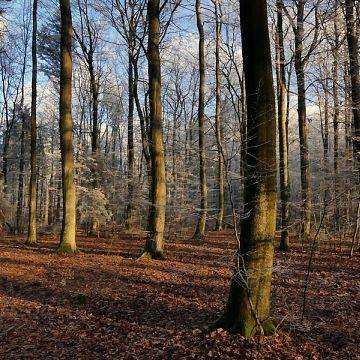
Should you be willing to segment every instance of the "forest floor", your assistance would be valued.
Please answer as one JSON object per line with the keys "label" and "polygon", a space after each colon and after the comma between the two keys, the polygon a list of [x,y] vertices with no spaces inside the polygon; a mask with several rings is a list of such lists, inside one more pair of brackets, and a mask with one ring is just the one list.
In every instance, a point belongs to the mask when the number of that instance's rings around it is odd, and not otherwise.
{"label": "forest floor", "polygon": [[248,340],[220,329],[211,333],[203,333],[199,329],[217,319],[225,305],[230,282],[232,260],[236,246],[231,232],[210,233],[201,244],[183,237],[173,238],[166,243],[167,261],[136,261],[145,241],[141,235],[122,234],[112,239],[78,237],[78,244],[83,252],[73,257],[60,257],[53,252],[57,239],[50,236],[43,236],[39,245],[32,247],[24,245],[24,239],[2,234],[0,238],[0,359],[200,359],[204,358],[241,359],[360,359],[360,257],[358,253],[349,261],[347,249],[341,253],[324,245],[316,251],[309,283],[305,321],[301,323],[302,296],[309,253],[296,244],[290,253],[284,254],[277,252],[274,273],[272,305],[274,316],[281,321],[278,333],[273,336]]}

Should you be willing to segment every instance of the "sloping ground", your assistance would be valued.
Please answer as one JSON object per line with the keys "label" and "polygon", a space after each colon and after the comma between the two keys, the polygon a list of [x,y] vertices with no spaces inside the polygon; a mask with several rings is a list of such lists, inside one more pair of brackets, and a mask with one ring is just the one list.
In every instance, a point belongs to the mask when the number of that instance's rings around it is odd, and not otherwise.
{"label": "sloping ground", "polygon": [[140,236],[123,234],[114,239],[79,238],[78,243],[84,252],[74,257],[59,257],[52,251],[58,240],[44,237],[38,247],[26,247],[21,239],[3,235],[0,239],[0,359],[177,359],[181,358],[262,359],[359,359],[360,327],[360,263],[359,254],[350,261],[345,253],[335,252],[325,247],[316,251],[308,292],[306,319],[300,323],[302,295],[309,252],[296,247],[290,254],[276,254],[273,293],[273,307],[275,316],[282,321],[280,332],[275,336],[247,341],[238,335],[219,330],[206,334],[197,329],[213,322],[221,312],[225,302],[229,285],[235,241],[231,233],[210,234],[202,244],[184,239],[174,239],[167,243],[167,261],[135,261],[145,241]]}

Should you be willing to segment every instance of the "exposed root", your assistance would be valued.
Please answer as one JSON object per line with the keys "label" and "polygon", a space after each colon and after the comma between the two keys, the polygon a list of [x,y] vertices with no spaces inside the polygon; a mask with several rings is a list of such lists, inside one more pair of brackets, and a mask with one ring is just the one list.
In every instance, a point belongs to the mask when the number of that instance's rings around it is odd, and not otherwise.
{"label": "exposed root", "polygon": [[136,260],[165,260],[166,258],[163,252],[161,252],[157,251],[153,253],[148,251],[144,251],[140,257]]}

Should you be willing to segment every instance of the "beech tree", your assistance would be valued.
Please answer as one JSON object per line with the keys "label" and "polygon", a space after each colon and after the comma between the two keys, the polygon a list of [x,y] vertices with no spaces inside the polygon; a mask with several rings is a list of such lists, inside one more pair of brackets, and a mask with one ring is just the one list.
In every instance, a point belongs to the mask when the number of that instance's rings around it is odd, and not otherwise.
{"label": "beech tree", "polygon": [[148,64],[149,88],[149,105],[150,111],[149,115],[150,127],[150,145],[151,167],[151,207],[150,207],[148,236],[146,242],[143,257],[158,258],[163,258],[165,217],[166,209],[166,184],[165,163],[163,139],[162,120],[161,83],[160,42],[160,0],[148,0],[147,8],[148,24],[148,46],[147,50]]}
{"label": "beech tree", "polygon": [[38,0],[33,0],[33,17],[32,50],[32,87],[31,110],[31,117],[30,121],[31,131],[31,140],[30,144],[31,148],[31,157],[30,161],[31,169],[29,197],[29,215],[28,234],[27,243],[37,243],[37,237],[36,215],[37,211],[37,165],[36,154],[37,150],[36,143],[36,121],[37,87],[37,16]]}
{"label": "beech tree", "polygon": [[201,0],[196,0],[196,18],[199,37],[199,82],[198,115],[199,151],[200,181],[200,215],[198,220],[194,238],[199,239],[203,239],[206,225],[206,223],[208,202],[207,197],[206,162],[206,153],[204,127],[205,115],[204,113],[205,109],[205,49],[204,39],[205,37],[202,16],[202,7]]}
{"label": "beech tree", "polygon": [[360,161],[360,67],[358,53],[358,35],[356,21],[356,2],[353,0],[345,0],[345,7],[346,34],[348,46],[349,62],[350,71],[351,89],[353,119],[353,149],[354,159],[359,165]]}
{"label": "beech tree", "polygon": [[76,233],[76,194],[74,176],[73,132],[72,108],[72,32],[73,34],[70,0],[60,0],[61,26],[60,57],[60,101],[59,110],[60,118],[59,122],[60,126],[60,142],[61,152],[63,199],[63,214],[61,236],[60,243],[57,252],[61,254],[63,253],[74,254],[77,250],[75,237]]}
{"label": "beech tree", "polygon": [[289,180],[288,157],[288,142],[287,91],[285,67],[284,40],[283,29],[283,0],[277,0],[276,3],[277,18],[276,29],[276,66],[277,88],[277,110],[278,126],[279,148],[279,162],[280,184],[281,214],[281,230],[280,249],[285,251],[289,250],[289,233],[288,229],[289,221]]}
{"label": "beech tree", "polygon": [[221,110],[221,80],[220,57],[221,26],[222,25],[221,18],[221,8],[218,0],[214,0],[215,28],[215,103],[215,129],[217,146],[218,166],[218,176],[217,180],[218,192],[218,206],[215,230],[219,232],[223,228],[225,195],[224,190],[224,166],[225,168],[224,159],[223,136],[222,132],[223,128]]}
{"label": "beech tree", "polygon": [[244,0],[240,0],[240,8],[242,43],[247,103],[247,113],[248,143],[246,161],[246,173],[244,197],[245,211],[249,215],[243,219],[241,226],[241,239],[240,246],[237,256],[237,271],[232,277],[229,296],[224,314],[215,325],[221,327],[238,331],[247,338],[259,333],[271,332],[275,329],[270,319],[270,294],[273,260],[276,217],[276,127],[275,98],[273,86],[270,43],[267,19],[267,4],[265,0],[255,0],[251,2]]}

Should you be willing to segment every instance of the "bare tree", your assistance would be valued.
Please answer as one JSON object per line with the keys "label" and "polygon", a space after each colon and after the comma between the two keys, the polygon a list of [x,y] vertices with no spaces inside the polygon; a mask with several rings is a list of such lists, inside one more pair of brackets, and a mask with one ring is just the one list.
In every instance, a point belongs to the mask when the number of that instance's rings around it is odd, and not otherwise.
{"label": "bare tree", "polygon": [[149,220],[149,233],[146,241],[144,254],[141,257],[159,258],[163,258],[164,235],[166,204],[166,183],[165,162],[163,141],[162,118],[161,85],[160,38],[160,15],[161,9],[159,0],[148,0],[147,9],[148,23],[149,28],[147,53],[148,61],[149,91],[150,119],[150,136],[151,174],[151,206]]}
{"label": "bare tree", "polygon": [[241,242],[237,257],[237,270],[232,278],[230,291],[224,315],[215,325],[228,329],[237,330],[246,337],[250,337],[256,334],[273,331],[274,327],[269,318],[270,308],[270,291],[273,261],[276,213],[276,129],[275,98],[273,86],[270,44],[267,19],[267,5],[265,0],[255,0],[251,2],[245,0],[241,0],[240,5],[242,44],[247,100],[248,118],[248,142],[246,164],[248,176],[245,181],[245,191],[244,196],[246,216],[243,220],[241,227]]}
{"label": "bare tree", "polygon": [[30,160],[31,172],[29,188],[29,215],[28,234],[27,243],[36,243],[37,241],[36,229],[37,191],[37,158],[36,154],[37,150],[36,143],[37,138],[36,129],[36,121],[37,87],[37,16],[38,2],[37,0],[33,0],[33,17],[32,50],[32,87],[31,110],[30,127],[31,125],[31,140],[30,144],[31,150],[30,149],[31,156]]}
{"label": "bare tree", "polygon": [[289,251],[289,234],[288,230],[289,222],[289,180],[288,157],[288,135],[287,112],[287,90],[285,68],[284,40],[283,27],[283,0],[277,0],[276,3],[277,16],[276,35],[276,64],[277,86],[277,107],[279,146],[279,155],[280,159],[279,163],[280,183],[281,215],[281,230],[280,249],[284,251]]}
{"label": "bare tree", "polygon": [[74,176],[73,132],[72,108],[72,32],[73,34],[70,0],[60,0],[61,24],[61,31],[60,54],[61,59],[60,72],[60,140],[62,168],[63,204],[63,213],[61,237],[59,246],[57,252],[61,254],[63,253],[74,254],[77,250],[75,237],[76,233],[76,194]]}
{"label": "bare tree", "polygon": [[360,162],[360,70],[358,54],[358,37],[355,12],[356,12],[354,0],[345,0],[345,8],[346,34],[348,46],[349,61],[351,85],[352,106],[353,118],[353,148],[354,160],[357,161],[357,166]]}
{"label": "bare tree", "polygon": [[202,19],[202,7],[201,0],[196,0],[196,17],[199,36],[199,77],[200,75],[199,83],[198,118],[199,148],[200,184],[200,215],[198,220],[194,238],[199,239],[203,239],[206,225],[208,201],[207,198],[206,164],[206,152],[204,128],[205,114],[205,69],[205,40],[204,27]]}

